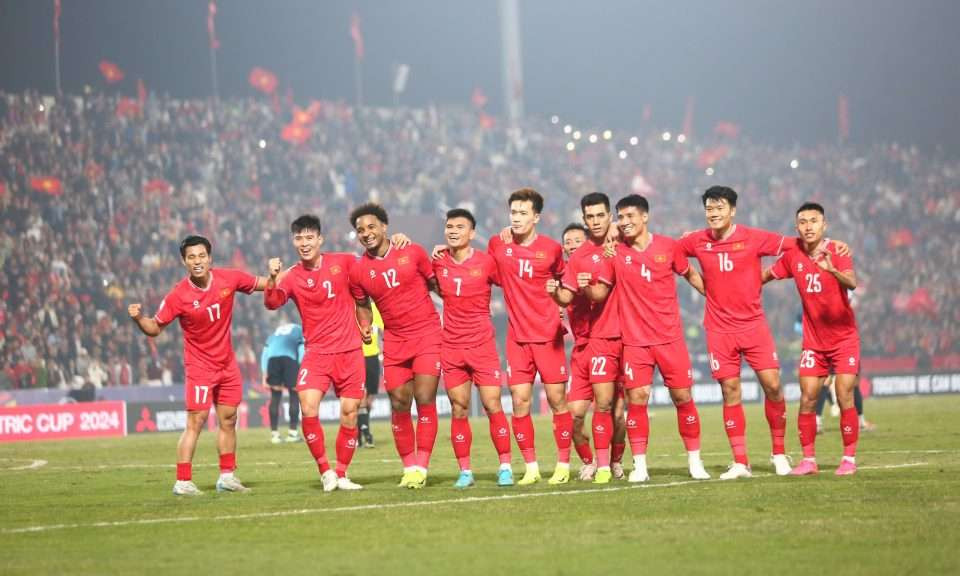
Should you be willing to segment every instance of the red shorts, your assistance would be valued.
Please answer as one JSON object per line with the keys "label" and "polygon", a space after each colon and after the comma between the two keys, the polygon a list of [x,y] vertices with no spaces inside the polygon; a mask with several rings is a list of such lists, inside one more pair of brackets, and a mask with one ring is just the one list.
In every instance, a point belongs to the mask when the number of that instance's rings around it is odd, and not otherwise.
{"label": "red shorts", "polygon": [[735,333],[716,333],[709,330],[706,331],[707,348],[709,353],[712,377],[718,381],[740,377],[741,365],[741,354],[755,372],[770,369],[779,369],[779,363],[775,343],[766,322],[758,322],[755,328],[746,331]]}
{"label": "red shorts", "polygon": [[206,367],[185,367],[185,404],[188,411],[208,410],[213,405],[239,406],[242,399],[242,376],[235,362],[222,370],[212,370]]}
{"label": "red shorts", "polygon": [[415,374],[428,375],[438,377],[441,372],[440,352],[442,339],[439,331],[417,339],[384,341],[383,358],[384,388],[389,392],[413,380]]}
{"label": "red shorts", "polygon": [[562,336],[552,341],[540,343],[518,343],[508,335],[506,341],[506,350],[508,369],[508,382],[510,386],[521,384],[533,383],[538,372],[543,383],[553,384],[566,382],[567,378],[566,360]]}
{"label": "red shorts", "polygon": [[337,397],[341,397],[359,399],[363,397],[366,369],[364,358],[360,349],[348,352],[329,354],[307,352],[302,360],[298,374],[296,390],[299,392],[305,390],[319,390],[325,394],[332,383]]}
{"label": "red shorts", "polygon": [[454,348],[444,345],[442,347],[441,361],[445,388],[449,389],[457,387],[468,381],[472,381],[479,386],[494,386],[499,387],[501,383],[501,366],[495,342],[492,338],[472,348]]}
{"label": "red shorts", "polygon": [[676,389],[689,388],[693,385],[692,368],[687,348],[683,337],[668,343],[650,346],[623,346],[623,366],[624,388],[631,389],[652,385],[653,375],[654,366],[658,367],[666,387]]}
{"label": "red shorts", "polygon": [[593,384],[616,382],[620,375],[620,358],[622,351],[621,341],[617,339],[598,339],[591,339],[579,346],[575,347],[571,356],[571,373],[570,384],[567,396],[568,401],[586,400],[590,401],[594,400]]}
{"label": "red shorts", "polygon": [[859,374],[860,364],[860,345],[859,338],[852,338],[842,342],[834,349],[826,351],[803,349],[799,363],[799,376],[815,376],[819,377],[826,376],[831,373],[838,374]]}

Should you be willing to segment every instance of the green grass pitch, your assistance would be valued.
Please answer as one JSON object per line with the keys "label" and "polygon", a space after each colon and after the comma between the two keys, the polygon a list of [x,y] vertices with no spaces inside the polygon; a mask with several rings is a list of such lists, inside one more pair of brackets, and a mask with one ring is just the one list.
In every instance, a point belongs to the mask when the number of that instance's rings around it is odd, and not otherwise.
{"label": "green grass pitch", "polygon": [[[376,425],[377,448],[358,450],[350,476],[366,487],[362,492],[325,494],[304,444],[269,445],[269,433],[259,429],[241,431],[238,475],[253,491],[247,494],[217,494],[214,435],[203,432],[193,475],[204,496],[193,498],[173,497],[175,434],[110,439],[0,445],[0,573],[5,574],[434,574],[812,574],[954,574],[960,571],[960,457],[960,396],[868,400],[868,414],[878,429],[861,435],[858,475],[842,479],[832,475],[841,451],[836,419],[826,418],[826,433],[818,437],[819,477],[778,478],[767,462],[769,439],[761,405],[747,406],[749,445],[755,476],[752,480],[695,482],[689,479],[672,409],[653,410],[649,458],[652,481],[642,486],[619,481],[603,488],[575,481],[555,489],[544,482],[531,487],[496,488],[494,480],[496,461],[484,420],[473,420],[475,488],[461,492],[451,488],[457,472],[449,441],[449,421],[442,419],[428,487],[418,491],[396,488],[401,469],[386,424]],[[702,407],[704,460],[715,479],[730,459],[718,407]],[[541,464],[546,476],[552,471],[554,452],[549,418],[536,421]],[[789,407],[788,450],[799,458],[794,404]],[[327,426],[327,446],[331,453],[335,428]],[[523,467],[515,448],[514,469],[519,477]]]}

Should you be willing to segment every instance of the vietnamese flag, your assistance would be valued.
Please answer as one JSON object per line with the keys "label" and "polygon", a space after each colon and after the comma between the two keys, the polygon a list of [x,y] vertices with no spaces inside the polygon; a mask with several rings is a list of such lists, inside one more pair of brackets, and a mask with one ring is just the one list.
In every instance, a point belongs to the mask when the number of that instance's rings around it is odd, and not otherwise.
{"label": "vietnamese flag", "polygon": [[293,122],[283,127],[281,134],[282,139],[293,144],[301,145],[311,138],[311,130],[309,126],[298,124]]}
{"label": "vietnamese flag", "polygon": [[130,118],[138,116],[141,112],[141,106],[139,102],[130,98],[122,97],[117,102],[115,112],[116,117],[121,118],[125,117]]}
{"label": "vietnamese flag", "polygon": [[248,78],[250,85],[259,91],[265,94],[274,94],[277,87],[277,77],[271,71],[258,67],[254,67],[251,71]]}
{"label": "vietnamese flag", "polygon": [[314,122],[314,118],[309,109],[305,110],[296,106],[293,106],[292,123],[304,126],[310,125]]}
{"label": "vietnamese flag", "polygon": [[63,192],[63,186],[61,180],[57,178],[48,176],[35,176],[30,179],[30,185],[33,190],[53,196],[60,196]]}
{"label": "vietnamese flag", "polygon": [[114,84],[123,80],[124,76],[124,72],[114,63],[106,60],[101,60],[99,64],[99,69],[105,80],[109,84]]}
{"label": "vietnamese flag", "polygon": [[142,189],[145,194],[159,193],[164,194],[169,194],[173,188],[172,184],[161,178],[156,178],[148,181],[143,185]]}

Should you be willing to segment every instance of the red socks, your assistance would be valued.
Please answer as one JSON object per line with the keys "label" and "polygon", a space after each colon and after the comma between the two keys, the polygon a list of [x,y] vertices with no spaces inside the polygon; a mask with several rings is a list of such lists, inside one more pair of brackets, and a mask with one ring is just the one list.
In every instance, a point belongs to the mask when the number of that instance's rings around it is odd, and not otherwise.
{"label": "red socks", "polygon": [[749,465],[746,448],[745,438],[746,424],[742,404],[730,405],[723,405],[723,415],[725,428],[732,451],[735,462],[745,465]]}
{"label": "red socks", "polygon": [[401,412],[393,411],[391,415],[392,427],[396,448],[405,469],[412,467],[416,464],[416,451],[414,431],[411,419],[410,412]]}
{"label": "red socks", "polygon": [[626,448],[626,444],[622,442],[616,442],[612,444],[611,459],[612,463],[620,463]]}
{"label": "red socks", "polygon": [[358,429],[354,427],[349,428],[341,425],[336,440],[336,463],[335,470],[338,477],[345,477],[347,469],[355,453],[357,442]]}
{"label": "red socks", "polygon": [[816,413],[799,413],[797,422],[800,441],[804,458],[815,458],[815,443],[817,427],[816,422]]}
{"label": "red socks", "polygon": [[534,438],[534,429],[531,417],[528,413],[527,415],[521,417],[513,416],[512,421],[513,431],[519,448],[525,462],[528,463],[536,462],[537,459]]}
{"label": "red socks", "polygon": [[676,413],[679,433],[683,442],[686,452],[700,450],[700,439],[701,429],[698,411],[693,400],[687,402],[676,406]]}
{"label": "red socks", "polygon": [[416,465],[425,469],[429,468],[429,463],[438,432],[438,422],[436,404],[418,404],[417,408],[418,412],[418,422],[416,432]]}
{"label": "red socks", "polygon": [[841,417],[840,422],[844,456],[853,458],[856,454],[856,450],[859,434],[859,418],[855,407],[851,407],[841,412]]}
{"label": "red socks", "polygon": [[192,466],[191,462],[178,462],[176,466],[177,466],[176,477],[177,481],[190,481],[192,478]]}
{"label": "red socks", "polygon": [[777,402],[765,399],[764,404],[766,417],[770,430],[772,442],[772,454],[785,454],[786,417],[786,404],[784,400]]}
{"label": "red socks", "polygon": [[593,462],[593,456],[589,442],[585,442],[582,444],[574,444],[574,447],[583,464],[589,464]]}
{"label": "red socks", "polygon": [[510,430],[506,416],[502,411],[494,414],[488,413],[490,435],[494,446],[498,454],[499,460],[501,464],[509,464],[511,461],[511,449]]}
{"label": "red socks", "polygon": [[324,433],[319,421],[319,417],[304,417],[301,422],[303,433],[307,446],[316,462],[319,470],[321,474],[330,469],[325,450],[325,444]]}
{"label": "red socks", "polygon": [[649,421],[647,405],[641,404],[628,404],[626,423],[627,435],[633,455],[636,456],[646,454],[649,435]]}
{"label": "red socks", "polygon": [[472,432],[468,418],[453,418],[451,421],[451,438],[454,454],[458,462],[461,471],[466,470],[471,470],[470,457],[472,438]]}
{"label": "red socks", "polygon": [[610,412],[604,412],[596,411],[593,415],[593,439],[597,457],[597,466],[602,468],[610,466],[610,445],[613,428],[613,419]]}
{"label": "red socks", "polygon": [[573,415],[568,411],[563,413],[553,415],[553,426],[554,436],[557,447],[557,453],[558,463],[569,464],[573,432]]}
{"label": "red socks", "polygon": [[235,453],[227,453],[219,455],[219,465],[220,473],[223,474],[233,472],[236,468],[236,457]]}

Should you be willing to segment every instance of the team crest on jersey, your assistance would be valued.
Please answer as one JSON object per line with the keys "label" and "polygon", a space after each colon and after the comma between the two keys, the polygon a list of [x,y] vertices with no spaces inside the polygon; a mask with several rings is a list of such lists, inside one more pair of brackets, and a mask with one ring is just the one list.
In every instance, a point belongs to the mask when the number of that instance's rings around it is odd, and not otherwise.
{"label": "team crest on jersey", "polygon": [[228,288],[224,288],[220,291],[220,295],[221,299],[227,297],[231,294],[231,290]]}
{"label": "team crest on jersey", "polygon": [[469,274],[472,277],[478,277],[482,276],[482,270],[478,268],[477,268],[470,269]]}
{"label": "team crest on jersey", "polygon": [[335,265],[330,268],[330,274],[332,275],[336,275],[340,274],[342,270],[340,266],[339,265]]}
{"label": "team crest on jersey", "polygon": [[537,251],[535,254],[535,258],[538,259],[544,259],[547,257],[546,256],[545,252],[541,251]]}
{"label": "team crest on jersey", "polygon": [[401,256],[398,260],[398,265],[404,265],[409,264],[410,260],[409,256]]}
{"label": "team crest on jersey", "polygon": [[663,263],[667,262],[667,256],[663,254],[658,254],[654,256],[654,261],[658,263]]}
{"label": "team crest on jersey", "polygon": [[742,242],[737,242],[733,244],[732,249],[733,250],[735,251],[744,249],[744,243]]}

